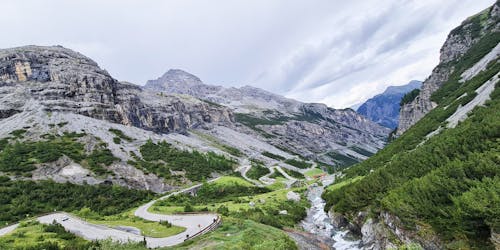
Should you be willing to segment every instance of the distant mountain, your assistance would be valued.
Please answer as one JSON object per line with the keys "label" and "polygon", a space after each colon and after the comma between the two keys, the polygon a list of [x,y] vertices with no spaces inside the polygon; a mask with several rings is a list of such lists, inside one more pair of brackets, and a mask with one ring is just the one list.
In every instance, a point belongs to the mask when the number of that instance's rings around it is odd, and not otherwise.
{"label": "distant mountain", "polygon": [[400,106],[400,102],[403,97],[406,93],[410,92],[415,89],[420,89],[422,83],[421,81],[413,80],[408,83],[408,84],[400,86],[390,86],[381,94],[379,94],[371,98],[361,105],[357,110],[358,113],[377,123],[381,125],[389,128],[394,129],[398,126]]}
{"label": "distant mountain", "polygon": [[204,84],[195,76],[179,69],[171,69],[158,79],[148,81],[143,88],[167,94],[176,94],[189,95],[200,99],[212,104],[229,107],[234,113],[236,122],[244,126],[240,127],[241,131],[260,137],[268,143],[282,149],[285,149],[306,158],[338,167],[345,167],[365,159],[385,145],[385,140],[390,130],[381,126],[358,114],[353,109],[332,109],[323,104],[315,103],[304,103],[257,88],[250,86],[244,86],[239,88],[208,85]]}

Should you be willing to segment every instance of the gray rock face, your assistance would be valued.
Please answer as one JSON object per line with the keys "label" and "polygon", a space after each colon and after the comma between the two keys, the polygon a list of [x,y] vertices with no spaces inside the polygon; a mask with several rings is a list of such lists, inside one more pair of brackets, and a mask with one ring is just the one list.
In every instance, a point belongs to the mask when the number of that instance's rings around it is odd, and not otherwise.
{"label": "gray rock face", "polygon": [[[351,150],[353,146],[363,148],[372,153],[383,147],[390,130],[372,122],[350,109],[340,110],[329,108],[325,104],[309,103],[304,103],[265,91],[261,89],[249,86],[238,88],[226,88],[219,86],[204,85],[197,77],[180,70],[170,70],[158,79],[148,82],[144,88],[167,93],[187,94],[197,98],[229,107],[238,115],[236,119],[250,128],[245,132],[260,136],[271,144],[294,152],[306,157],[334,165],[341,164],[335,158],[339,153],[356,162],[367,157]],[[332,156],[330,152],[336,153]]]}
{"label": "gray rock face", "polygon": [[380,125],[393,129],[395,129],[398,125],[399,118],[400,104],[402,97],[407,93],[415,89],[420,89],[422,82],[418,81],[412,81],[407,84],[400,86],[391,86],[387,88],[384,92],[373,97],[369,99],[358,108],[357,112]]}
{"label": "gray rock face", "polygon": [[160,95],[143,90],[139,87],[131,84],[121,83],[112,78],[106,71],[99,68],[97,64],[90,59],[78,53],[62,47],[49,47],[27,46],[16,48],[0,50],[0,119],[5,118],[17,113],[32,109],[42,109],[48,112],[55,111],[71,112],[109,121],[164,133],[173,132],[184,132],[186,129],[211,123],[224,123],[233,121],[232,113],[226,108],[213,106],[192,98],[187,98],[170,95]]}
{"label": "gray rock face", "polygon": [[248,113],[265,110],[278,110],[283,113],[289,114],[297,111],[301,103],[295,100],[289,99],[255,87],[245,86],[238,88],[233,87],[227,88],[220,86],[216,86],[204,84],[198,77],[184,71],[176,69],[170,69],[163,76],[155,80],[149,80],[143,88],[157,92],[189,95],[194,97],[223,105],[229,107],[237,112],[244,113]]}
{"label": "gray rock face", "polygon": [[[376,124],[361,116],[351,109],[341,110],[337,110],[330,108],[323,104],[303,104],[298,115],[291,117],[284,123],[273,125],[258,125],[257,127],[271,136],[270,140],[274,145],[291,150],[305,157],[333,165],[343,167],[365,159],[369,155],[362,155],[351,149],[355,147],[363,148],[373,153],[384,146],[386,136],[390,130]],[[346,162],[345,156],[350,160],[350,162]]]}
{"label": "gray rock face", "polygon": [[445,83],[453,72],[454,68],[450,66],[450,62],[454,61],[463,56],[473,45],[477,43],[484,34],[488,32],[500,32],[500,3],[497,1],[492,7],[478,14],[487,16],[486,20],[482,20],[479,24],[473,21],[473,18],[469,18],[458,27],[451,31],[440,52],[440,63],[433,71],[431,75],[424,81],[419,95],[411,102],[401,107],[399,123],[396,135],[400,135],[422,118],[426,114],[431,110],[436,107],[436,103],[431,101],[431,95]]}

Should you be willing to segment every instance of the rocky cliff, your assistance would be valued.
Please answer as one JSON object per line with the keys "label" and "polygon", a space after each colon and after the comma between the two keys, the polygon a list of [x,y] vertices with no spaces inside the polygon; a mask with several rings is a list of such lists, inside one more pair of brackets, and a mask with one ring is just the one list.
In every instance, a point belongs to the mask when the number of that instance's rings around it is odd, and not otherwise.
{"label": "rocky cliff", "polygon": [[14,114],[35,109],[41,109],[47,112],[70,112],[108,121],[164,133],[173,132],[183,132],[187,129],[211,123],[224,123],[233,121],[232,113],[226,108],[211,105],[193,98],[187,98],[169,95],[161,95],[143,90],[137,86],[119,82],[111,77],[108,72],[102,69],[92,60],[76,52],[58,46],[50,47],[27,46],[16,48],[0,50],[0,119],[9,117]]}
{"label": "rocky cliff", "polygon": [[249,113],[266,110],[276,110],[282,113],[287,114],[297,112],[301,103],[295,100],[289,99],[261,89],[249,86],[244,86],[239,88],[233,87],[226,88],[221,86],[208,85],[203,83],[199,78],[185,71],[177,69],[170,69],[163,75],[157,79],[148,81],[143,88],[158,92],[181,94],[189,95],[201,99],[220,104],[229,107],[239,113]]}
{"label": "rocky cliff", "polygon": [[420,89],[422,82],[414,80],[404,85],[398,86],[389,86],[384,92],[373,97],[369,99],[358,108],[357,111],[358,113],[379,124],[383,126],[388,128],[395,129],[398,125],[399,118],[400,104],[402,97],[407,93],[415,89]]}
{"label": "rocky cliff", "polygon": [[434,92],[444,85],[455,70],[454,66],[468,52],[470,48],[481,40],[484,36],[500,31],[500,3],[497,1],[493,6],[474,16],[467,19],[459,26],[450,32],[440,51],[440,64],[434,68],[430,76],[424,81],[419,95],[411,102],[402,106],[401,108],[398,128],[396,134],[400,135],[414,124],[437,105],[435,101],[431,98]]}
{"label": "rocky cliff", "polygon": [[384,146],[389,130],[374,123],[350,109],[340,110],[329,108],[325,104],[309,103],[304,103],[275,94],[250,86],[226,88],[219,86],[206,85],[197,77],[181,70],[170,70],[156,80],[147,81],[145,89],[157,91],[168,94],[174,93],[190,95],[208,102],[226,106],[235,112],[236,121],[244,125],[240,130],[258,137],[275,146],[291,151],[304,157],[337,166],[345,167],[364,159]]}

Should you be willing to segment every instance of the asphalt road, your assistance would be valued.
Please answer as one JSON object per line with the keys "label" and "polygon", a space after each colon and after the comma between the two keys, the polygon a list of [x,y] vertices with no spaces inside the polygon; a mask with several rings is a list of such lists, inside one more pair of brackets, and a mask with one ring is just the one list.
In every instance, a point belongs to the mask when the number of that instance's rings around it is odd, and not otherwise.
{"label": "asphalt road", "polygon": [[[182,243],[186,238],[199,232],[213,223],[217,218],[218,214],[192,214],[170,215],[155,214],[147,211],[157,200],[154,200],[140,207],[135,211],[135,215],[144,219],[152,221],[167,221],[177,226],[185,227],[187,229],[184,232],[173,236],[161,238],[145,237],[148,247],[152,248],[172,246]],[[54,221],[58,222],[67,230],[79,236],[89,240],[99,240],[110,239],[123,243],[130,242],[139,242],[144,240],[143,236],[120,230],[100,225],[89,223],[75,216],[60,212],[39,217],[37,220],[45,224],[50,224]],[[13,225],[0,229],[0,237],[15,230],[19,224]],[[172,193],[159,199],[165,199],[171,196],[191,190],[200,186],[200,184]],[[219,178],[208,181],[210,182],[217,180]]]}

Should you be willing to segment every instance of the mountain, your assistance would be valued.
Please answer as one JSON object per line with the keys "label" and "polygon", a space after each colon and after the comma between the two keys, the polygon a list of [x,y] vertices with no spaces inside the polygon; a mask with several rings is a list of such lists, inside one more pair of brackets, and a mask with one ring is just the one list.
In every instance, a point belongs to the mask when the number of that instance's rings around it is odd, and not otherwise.
{"label": "mountain", "polygon": [[[462,76],[460,76],[452,73],[462,71],[465,63],[459,64],[460,69],[453,69],[452,66],[456,64],[458,60],[470,51],[481,39],[482,35],[498,31],[499,27],[498,21],[495,17],[498,15],[497,11],[494,7],[490,13],[484,12],[468,19],[461,25],[450,32],[446,41],[441,48],[440,59],[438,66],[434,68],[431,75],[423,82],[420,93],[410,102],[401,107],[399,125],[396,134],[400,135],[423,117],[431,110],[436,107],[440,98],[442,98],[443,93],[449,90],[449,85],[446,83]],[[486,49],[482,51],[470,52],[478,55],[474,58],[468,60],[479,60],[476,57],[484,56]],[[463,74],[468,74],[475,73],[475,69],[470,72],[463,72]],[[483,50],[479,48],[475,50]],[[480,65],[483,67],[487,65]]]}
{"label": "mountain", "polygon": [[[140,189],[146,189],[161,192],[171,189],[176,183],[165,181],[162,176],[151,169],[135,166],[129,163],[139,155],[141,146],[147,138],[166,139],[168,134],[186,134],[192,129],[233,123],[234,118],[232,112],[226,108],[208,104],[195,98],[169,95],[161,95],[143,90],[136,85],[118,82],[92,60],[78,53],[62,47],[25,46],[17,48],[0,50],[0,137],[4,151],[0,152],[0,172],[13,178],[22,173],[28,174],[34,179],[51,179],[59,182],[86,183],[110,183]],[[32,151],[33,144],[42,147],[53,148],[49,158],[43,151],[39,157],[21,153]],[[76,147],[74,151],[63,153],[61,146],[68,148]],[[16,154],[13,145],[26,147]],[[13,164],[11,157],[17,157]],[[100,157],[91,160],[87,157]]]}
{"label": "mountain", "polygon": [[194,98],[189,99],[172,96],[158,96],[153,93],[144,91],[138,86],[117,81],[90,59],[80,54],[61,47],[45,47],[29,46],[17,48],[0,50],[1,90],[0,120],[22,112],[26,113],[38,111],[51,112],[69,112],[107,121],[132,126],[163,133],[174,132],[184,132],[188,129],[209,122],[231,122],[233,116],[227,109],[211,106]]}
{"label": "mountain", "polygon": [[275,94],[255,87],[247,86],[238,88],[232,87],[228,88],[203,84],[199,78],[181,70],[174,69],[168,71],[158,79],[148,81],[144,88],[148,90],[169,94],[178,94],[189,95],[203,100],[230,108],[235,114],[235,121],[245,126],[241,131],[252,134],[277,147],[338,168],[348,166],[366,158],[384,146],[389,130],[374,123],[356,113],[352,109],[338,110],[330,108],[323,104],[311,103],[304,103]]}
{"label": "mountain", "polygon": [[342,172],[344,176],[336,181],[323,195],[334,221],[340,226],[346,226],[362,236],[362,245],[368,249],[384,249],[404,246],[425,249],[500,249],[500,173],[498,153],[500,149],[500,20],[500,0],[493,6],[467,19],[450,33],[441,50],[441,62],[423,84],[421,93],[409,97],[401,112],[401,121],[398,129],[399,137],[369,159]]}
{"label": "mountain", "polygon": [[405,85],[397,86],[389,86],[384,92],[373,97],[369,99],[358,108],[357,111],[358,113],[379,124],[385,127],[393,129],[397,127],[399,118],[400,104],[401,100],[405,94],[415,89],[420,89],[422,82],[414,80]]}
{"label": "mountain", "polygon": [[[0,150],[0,172],[15,179],[23,173],[33,180],[53,180],[60,182],[99,184],[108,183],[134,188],[162,192],[205,178],[226,173],[229,165],[239,162],[245,164],[250,159],[267,165],[280,164],[294,170],[319,163],[326,169],[341,168],[363,160],[384,146],[388,130],[360,116],[351,110],[333,110],[322,104],[306,104],[248,86],[240,88],[224,88],[205,85],[197,77],[179,70],[171,70],[158,80],[149,82],[144,88],[127,82],[119,82],[89,58],[81,54],[59,46],[25,46],[0,50]],[[161,141],[169,142],[170,152],[179,164],[165,167],[148,157],[143,158],[144,150],[162,146]],[[184,156],[186,161],[203,161],[215,157],[214,161],[223,161],[217,167],[200,169],[195,166],[205,166],[209,163],[180,164]],[[49,157],[31,147],[54,148]],[[10,163],[15,155],[20,167],[12,167]],[[216,153],[207,158],[196,158],[206,152]],[[16,144],[22,146],[18,155],[14,152]],[[31,152],[36,155],[26,155],[21,152]],[[166,86],[170,92],[162,91]]]}
{"label": "mountain", "polygon": [[248,113],[266,110],[276,110],[288,114],[294,113],[299,111],[300,102],[277,95],[255,87],[247,86],[239,88],[232,87],[228,88],[220,86],[214,86],[205,84],[197,77],[185,71],[177,69],[171,69],[156,80],[148,80],[143,88],[154,91],[168,93],[189,95],[201,99],[227,106],[239,113]]}

